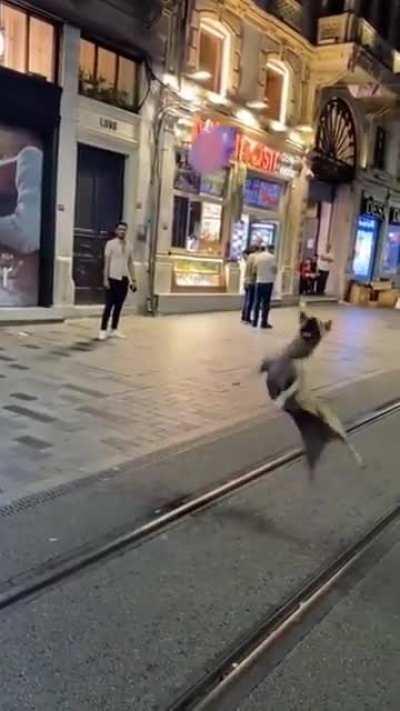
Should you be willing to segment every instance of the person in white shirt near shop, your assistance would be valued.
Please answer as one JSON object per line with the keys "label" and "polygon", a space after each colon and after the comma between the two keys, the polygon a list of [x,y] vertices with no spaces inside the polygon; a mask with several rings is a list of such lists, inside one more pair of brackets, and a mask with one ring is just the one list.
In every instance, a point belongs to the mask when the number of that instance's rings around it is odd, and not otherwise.
{"label": "person in white shirt near shop", "polygon": [[135,293],[136,287],[132,245],[127,242],[127,223],[119,222],[115,229],[115,238],[107,242],[105,249],[104,262],[104,284],[106,291],[106,302],[101,325],[99,340],[106,340],[108,333],[108,325],[110,318],[112,319],[110,337],[124,338],[124,336],[118,329],[121,311],[130,287]]}
{"label": "person in white shirt near shop", "polygon": [[317,288],[317,293],[320,297],[325,294],[327,283],[329,277],[330,271],[334,262],[334,257],[331,244],[327,244],[326,248],[318,254],[317,267],[318,271]]}
{"label": "person in white shirt near shop", "polygon": [[257,328],[261,311],[261,328],[266,329],[272,328],[272,325],[268,322],[271,299],[275,280],[277,272],[277,265],[274,253],[274,248],[271,244],[267,249],[263,248],[261,252],[257,255],[255,260],[256,290],[252,325]]}

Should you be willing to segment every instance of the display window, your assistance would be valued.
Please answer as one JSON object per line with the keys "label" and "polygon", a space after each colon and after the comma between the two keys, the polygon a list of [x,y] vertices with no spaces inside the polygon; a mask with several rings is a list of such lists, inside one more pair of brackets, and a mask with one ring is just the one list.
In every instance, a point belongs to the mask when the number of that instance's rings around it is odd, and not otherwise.
{"label": "display window", "polygon": [[174,259],[173,268],[173,291],[177,292],[182,291],[186,292],[195,291],[202,289],[213,292],[225,291],[225,281],[222,261],[213,259],[183,257]]}
{"label": "display window", "polygon": [[0,306],[34,306],[38,305],[39,279],[39,257],[41,237],[42,205],[42,176],[44,148],[41,136],[34,131],[0,124]]}
{"label": "display window", "polygon": [[392,225],[391,223],[388,228],[388,233],[385,242],[383,250],[381,267],[381,271],[384,275],[397,274],[400,267],[400,224]]}
{"label": "display window", "polygon": [[223,212],[223,203],[228,177],[228,172],[225,168],[211,175],[201,175],[192,169],[188,159],[189,153],[188,147],[176,150],[176,163],[174,183],[174,207],[172,237],[172,247],[193,253],[215,256],[221,256],[222,250],[221,239]]}
{"label": "display window", "polygon": [[358,280],[369,281],[372,277],[377,246],[381,222],[377,217],[366,215],[361,215],[358,221],[354,255],[352,269],[354,275]]}

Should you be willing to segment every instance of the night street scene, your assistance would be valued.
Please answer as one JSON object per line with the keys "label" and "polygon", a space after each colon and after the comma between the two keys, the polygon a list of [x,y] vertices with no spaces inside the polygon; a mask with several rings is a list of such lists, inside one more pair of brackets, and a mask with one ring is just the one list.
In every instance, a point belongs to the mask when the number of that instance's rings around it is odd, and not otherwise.
{"label": "night street scene", "polygon": [[400,0],[0,0],[0,711],[400,711]]}

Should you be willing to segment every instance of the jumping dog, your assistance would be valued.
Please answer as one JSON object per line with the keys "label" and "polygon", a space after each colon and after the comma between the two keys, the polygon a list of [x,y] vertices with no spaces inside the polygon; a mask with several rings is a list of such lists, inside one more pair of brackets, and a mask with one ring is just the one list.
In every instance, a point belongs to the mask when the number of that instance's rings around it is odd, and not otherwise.
{"label": "jumping dog", "polygon": [[305,382],[302,367],[302,362],[313,354],[325,334],[332,329],[332,321],[324,322],[301,311],[300,316],[300,329],[298,334],[279,356],[272,358],[265,358],[260,367],[260,373],[267,373],[266,382],[268,393],[275,404],[288,414],[292,419],[297,427],[303,440],[307,462],[312,475],[325,447],[330,441],[341,440],[348,448],[359,466],[363,468],[363,462],[361,456],[349,441],[345,430],[341,422],[328,405],[320,401],[308,388]]}

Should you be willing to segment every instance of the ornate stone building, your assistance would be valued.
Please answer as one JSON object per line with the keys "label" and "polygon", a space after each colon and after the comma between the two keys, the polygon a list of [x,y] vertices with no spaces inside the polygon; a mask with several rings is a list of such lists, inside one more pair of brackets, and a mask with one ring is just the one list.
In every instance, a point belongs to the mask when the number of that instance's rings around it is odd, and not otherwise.
{"label": "ornate stone building", "polygon": [[[154,290],[161,311],[172,311],[237,308],[240,302],[240,260],[243,250],[258,242],[275,244],[280,268],[274,297],[279,300],[291,300],[298,292],[298,257],[305,200],[308,192],[306,154],[312,144],[312,127],[308,124],[312,116],[313,86],[310,80],[313,57],[313,46],[298,29],[249,0],[197,0],[190,5],[181,65],[171,63],[170,74],[164,78],[170,86],[170,96],[165,99],[165,111],[169,119],[164,122],[160,195],[160,216],[157,236]],[[227,141],[231,141],[230,155],[219,172],[209,176],[196,175],[190,164],[190,148],[199,135],[210,133],[218,125]]]}

